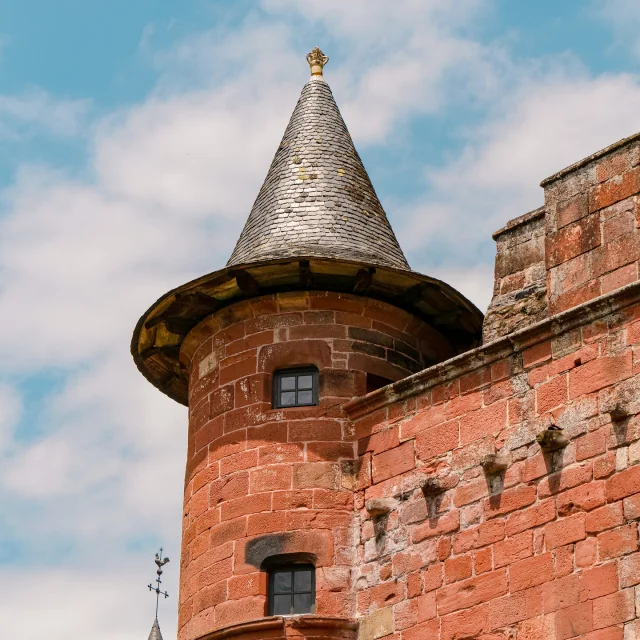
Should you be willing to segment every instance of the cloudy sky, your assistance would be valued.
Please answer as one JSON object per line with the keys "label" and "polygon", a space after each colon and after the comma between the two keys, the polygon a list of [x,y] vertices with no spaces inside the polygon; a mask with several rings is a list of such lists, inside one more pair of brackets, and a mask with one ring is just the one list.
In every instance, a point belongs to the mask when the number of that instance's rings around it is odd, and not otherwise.
{"label": "cloudy sky", "polygon": [[412,267],[451,282],[484,310],[490,299],[494,250],[490,234],[508,220],[542,204],[541,178],[640,128],[640,4],[635,0],[536,0],[326,0],[302,3],[298,0],[58,0],[4,0],[0,2],[0,462],[0,616],[3,637],[19,640],[62,639],[131,640],[146,638],[153,619],[153,598],[144,587],[154,576],[153,553],[161,543],[172,560],[165,571],[171,598],[162,605],[161,622],[166,638],[175,637],[181,491],[186,435],[186,411],[155,390],[137,373],[127,350],[136,319],[160,293],[226,263],[309,72],[303,56],[317,44],[332,58],[325,74]]}

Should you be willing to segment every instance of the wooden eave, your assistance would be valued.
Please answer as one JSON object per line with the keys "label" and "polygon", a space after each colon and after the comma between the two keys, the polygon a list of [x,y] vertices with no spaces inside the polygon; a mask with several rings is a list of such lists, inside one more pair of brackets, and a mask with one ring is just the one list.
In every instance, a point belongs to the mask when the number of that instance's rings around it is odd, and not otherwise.
{"label": "wooden eave", "polygon": [[201,277],[166,293],[145,312],[136,325],[131,342],[131,353],[140,372],[155,386],[171,398],[184,405],[188,404],[188,372],[185,363],[180,361],[180,348],[185,337],[191,329],[217,310],[245,299],[287,291],[314,290],[352,293],[381,300],[403,309],[432,325],[448,339],[459,354],[480,345],[483,315],[469,300],[446,283],[412,271],[327,258],[291,258],[229,267]]}

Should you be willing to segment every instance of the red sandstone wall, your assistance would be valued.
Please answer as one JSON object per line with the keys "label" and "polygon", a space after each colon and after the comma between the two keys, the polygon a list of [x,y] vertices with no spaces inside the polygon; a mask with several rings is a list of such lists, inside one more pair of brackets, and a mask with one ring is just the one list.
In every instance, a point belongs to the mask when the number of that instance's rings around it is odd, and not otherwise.
{"label": "red sandstone wall", "polygon": [[[448,377],[447,383],[435,384],[426,377],[413,383],[417,394],[401,402],[385,402],[382,392],[347,407],[353,416],[366,484],[355,494],[361,532],[354,578],[357,614],[366,620],[375,617],[380,637],[407,640],[564,640],[571,637],[589,640],[633,640],[640,637],[640,621],[636,610],[640,581],[640,554],[637,549],[640,512],[640,309],[640,303],[576,327],[564,327],[554,339],[541,334],[528,336],[529,346],[507,358],[497,359],[498,347],[433,373],[431,380]],[[535,437],[551,423],[562,426],[571,440],[560,454],[543,455]],[[511,459],[503,480],[492,487],[480,464],[482,457],[498,449]],[[373,519],[365,507],[377,499],[393,499],[389,515]],[[420,486],[426,477],[436,479],[442,494],[426,499]]]}
{"label": "red sandstone wall", "polygon": [[[252,299],[226,308],[200,323],[185,340],[180,357],[190,371],[190,412],[180,596],[179,637],[187,640],[224,627],[266,615],[266,575],[259,567],[266,555],[307,552],[317,556],[317,614],[352,617],[356,609],[349,572],[356,561],[356,534],[353,505],[353,488],[363,481],[357,465],[352,425],[340,408],[347,400],[365,393],[367,371],[396,381],[424,367],[427,361],[449,357],[453,352],[437,332],[405,312],[384,303],[356,296],[327,293],[303,292]],[[278,368],[311,363],[319,368],[320,400],[319,407],[271,409],[271,374]]]}

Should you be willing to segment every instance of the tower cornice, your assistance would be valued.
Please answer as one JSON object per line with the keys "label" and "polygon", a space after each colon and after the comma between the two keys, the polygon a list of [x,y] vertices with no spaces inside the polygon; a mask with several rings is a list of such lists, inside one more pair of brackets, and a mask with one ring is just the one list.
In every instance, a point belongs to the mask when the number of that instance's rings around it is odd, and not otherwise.
{"label": "tower cornice", "polygon": [[304,290],[341,292],[366,296],[392,304],[431,324],[447,337],[457,352],[461,353],[480,344],[483,315],[473,304],[452,287],[441,281],[413,271],[389,267],[374,267],[364,262],[312,257],[308,259],[274,260],[231,266],[198,278],[163,295],[140,318],[133,333],[131,351],[136,365],[145,378],[164,393],[181,404],[187,404],[188,375],[185,362],[180,359],[181,348],[187,334],[211,313],[245,299],[283,292]]}

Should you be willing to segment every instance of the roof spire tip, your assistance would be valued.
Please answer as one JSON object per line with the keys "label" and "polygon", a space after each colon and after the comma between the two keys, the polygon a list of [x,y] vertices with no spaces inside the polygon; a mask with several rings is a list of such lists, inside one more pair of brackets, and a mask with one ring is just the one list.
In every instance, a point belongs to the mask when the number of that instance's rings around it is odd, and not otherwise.
{"label": "roof spire tip", "polygon": [[323,76],[323,67],[329,62],[329,57],[325,55],[320,49],[317,45],[311,52],[307,54],[306,59],[310,67],[312,76]]}

